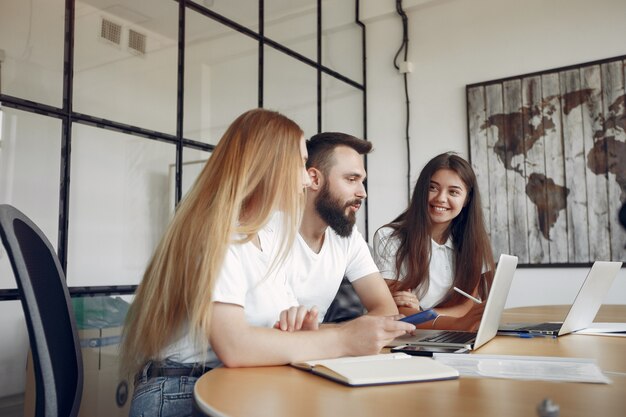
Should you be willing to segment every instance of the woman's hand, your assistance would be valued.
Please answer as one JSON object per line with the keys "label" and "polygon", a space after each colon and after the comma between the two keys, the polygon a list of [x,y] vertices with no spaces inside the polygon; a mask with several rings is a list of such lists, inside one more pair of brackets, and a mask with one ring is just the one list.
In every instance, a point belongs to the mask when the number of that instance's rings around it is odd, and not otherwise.
{"label": "woman's hand", "polygon": [[302,330],[318,330],[319,326],[318,315],[318,309],[314,306],[310,309],[308,309],[304,306],[298,306],[284,310],[280,313],[279,320],[275,323],[274,328],[281,330],[290,332]]}
{"label": "woman's hand", "polygon": [[485,309],[486,299],[480,304],[474,304],[468,312],[463,316],[459,318],[459,325],[464,329],[471,331],[477,331],[481,321]]}
{"label": "woman's hand", "polygon": [[397,307],[402,307],[414,309],[420,311],[420,304],[418,299],[414,293],[410,291],[396,291],[391,293],[392,295]]}
{"label": "woman's hand", "polygon": [[472,303],[472,307],[464,315],[459,317],[449,316],[442,314],[434,320],[432,328],[438,329],[449,330],[472,331],[476,331],[478,328],[484,311],[486,300],[484,300],[483,303],[479,304]]}

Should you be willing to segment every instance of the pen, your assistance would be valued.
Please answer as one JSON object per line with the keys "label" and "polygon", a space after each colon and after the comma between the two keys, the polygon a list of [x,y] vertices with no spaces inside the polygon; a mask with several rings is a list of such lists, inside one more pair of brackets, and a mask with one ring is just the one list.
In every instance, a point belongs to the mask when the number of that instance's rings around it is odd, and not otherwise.
{"label": "pen", "polygon": [[453,290],[464,296],[468,298],[474,302],[478,304],[482,304],[482,300],[478,299],[456,287],[453,287]]}

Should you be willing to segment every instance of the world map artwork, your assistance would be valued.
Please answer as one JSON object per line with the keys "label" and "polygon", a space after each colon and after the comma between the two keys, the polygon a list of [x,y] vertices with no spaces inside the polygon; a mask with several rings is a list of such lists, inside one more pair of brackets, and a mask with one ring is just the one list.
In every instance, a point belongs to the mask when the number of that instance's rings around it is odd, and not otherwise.
{"label": "world map artwork", "polygon": [[[625,107],[626,95],[622,95],[613,103],[609,107],[611,114],[610,118],[604,123],[605,129],[596,131],[594,135],[594,145],[587,155],[588,167],[595,175],[605,175],[609,172],[615,175],[615,179],[622,191],[621,202],[626,201],[626,143],[616,140],[614,136],[607,136],[607,128],[619,128],[622,132],[626,132],[626,116]],[[492,126],[496,127],[498,131],[498,140],[493,149],[506,169],[515,171],[523,176],[522,168],[518,166],[513,166],[511,162],[513,156],[526,153],[543,135],[544,129],[554,129],[555,123],[552,117],[555,110],[553,106],[542,115],[542,123],[537,125],[529,124],[530,134],[524,135],[523,131],[507,128],[518,125],[509,120],[514,118],[523,119],[522,115],[529,115],[533,117],[542,113],[541,109],[536,106],[532,108],[524,107],[517,113],[491,115],[481,127],[485,129]],[[566,209],[566,198],[570,190],[566,187],[555,184],[554,180],[538,173],[531,173],[527,179],[526,192],[531,201],[536,205],[539,212],[540,230],[545,237],[549,240],[549,231],[556,221],[560,211]],[[564,94],[563,102],[571,104],[562,110],[567,114],[574,108],[580,106],[590,95],[590,89],[586,89]],[[615,153],[610,153],[606,159],[604,156],[608,148],[614,149]],[[548,97],[548,102],[557,97]]]}
{"label": "world map artwork", "polygon": [[626,260],[626,233],[616,221],[617,212],[626,199],[626,91],[625,87],[626,61],[622,57],[600,64],[581,65],[577,68],[510,78],[502,81],[467,86],[470,154],[483,199],[484,212],[496,256],[500,253],[511,253],[519,256],[521,264],[586,264],[598,260]]}

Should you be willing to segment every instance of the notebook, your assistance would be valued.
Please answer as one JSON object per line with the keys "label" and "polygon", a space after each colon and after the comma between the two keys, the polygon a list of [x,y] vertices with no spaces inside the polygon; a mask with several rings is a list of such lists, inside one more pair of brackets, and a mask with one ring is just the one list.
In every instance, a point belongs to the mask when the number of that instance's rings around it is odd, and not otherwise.
{"label": "notebook", "polygon": [[390,345],[395,346],[406,344],[413,345],[465,348],[474,351],[489,341],[496,335],[500,319],[508,294],[518,261],[516,256],[501,254],[494,278],[479,327],[477,332],[438,330],[428,330],[418,329],[411,335],[402,336],[394,340]]}
{"label": "notebook", "polygon": [[602,303],[603,299],[610,288],[622,265],[622,262],[612,262],[596,261],[588,273],[580,289],[563,322],[529,323],[508,323],[500,326],[498,330],[500,334],[513,334],[528,333],[532,334],[560,336],[588,327],[593,321]]}
{"label": "notebook", "polygon": [[374,355],[318,360],[294,363],[290,365],[350,386],[360,386],[440,380],[459,378],[459,372],[454,368],[426,357],[416,357],[401,353]]}

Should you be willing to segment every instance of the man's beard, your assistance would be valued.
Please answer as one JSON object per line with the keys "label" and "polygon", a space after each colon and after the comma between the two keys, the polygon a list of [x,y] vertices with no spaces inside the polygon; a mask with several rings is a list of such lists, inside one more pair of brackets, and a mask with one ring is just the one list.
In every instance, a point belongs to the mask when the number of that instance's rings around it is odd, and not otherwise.
{"label": "man's beard", "polygon": [[350,237],[356,220],[356,212],[350,211],[347,215],[345,214],[346,208],[362,201],[361,199],[352,200],[345,204],[342,203],[331,195],[328,183],[325,183],[320,191],[315,203],[315,208],[322,219],[341,237]]}

